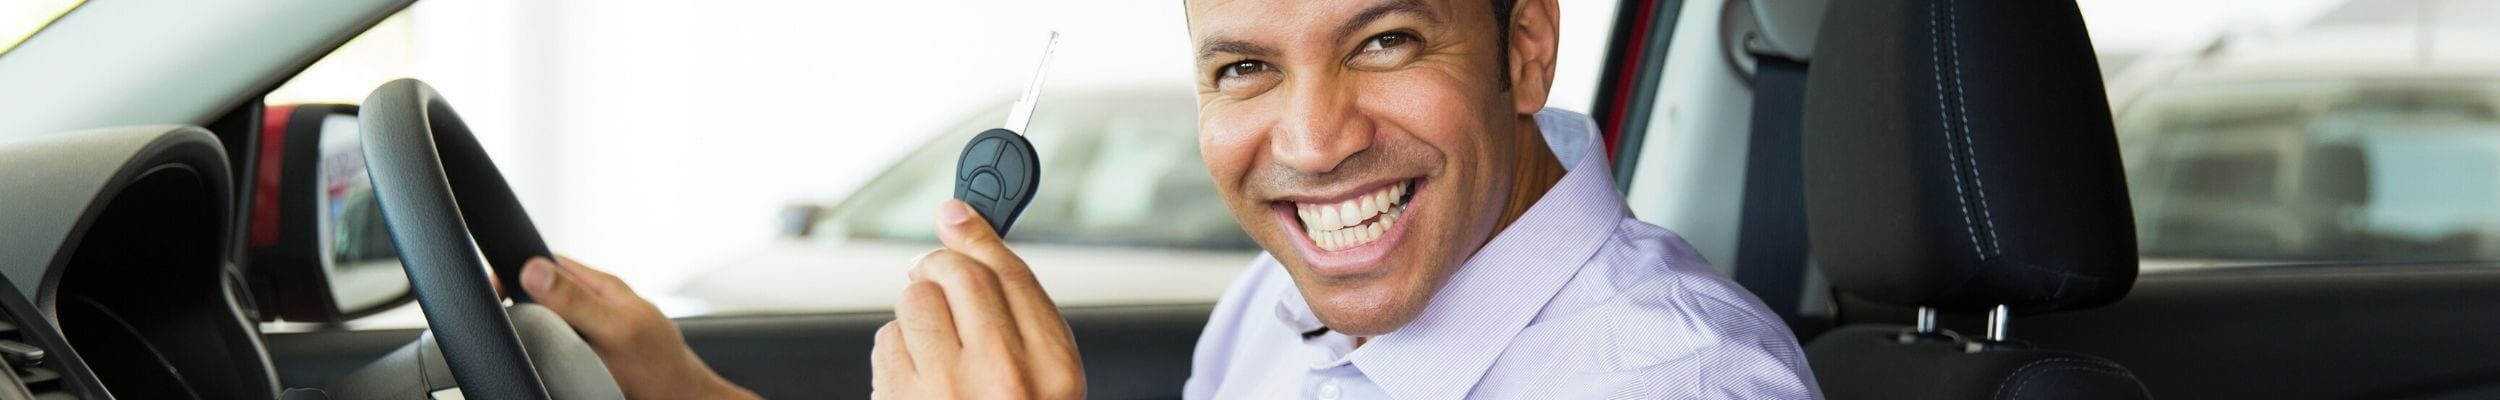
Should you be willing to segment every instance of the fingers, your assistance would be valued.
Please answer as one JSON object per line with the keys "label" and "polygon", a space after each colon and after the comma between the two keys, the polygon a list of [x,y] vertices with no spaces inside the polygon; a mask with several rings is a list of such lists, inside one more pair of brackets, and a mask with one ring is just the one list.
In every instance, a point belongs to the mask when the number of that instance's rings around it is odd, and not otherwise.
{"label": "fingers", "polygon": [[607,350],[633,346],[637,342],[647,340],[674,341],[674,326],[655,307],[637,295],[619,279],[611,275],[583,265],[568,258],[559,257],[554,260],[534,258],[525,263],[521,277],[523,290],[530,293],[534,300],[555,313],[578,331],[597,348]]}
{"label": "fingers", "polygon": [[1007,252],[999,236],[985,219],[981,218],[980,213],[959,200],[948,200],[943,202],[937,211],[937,225],[939,239],[945,247],[971,254],[985,262],[1002,261],[990,257],[1001,256],[1013,258],[1012,254]]}
{"label": "fingers", "polygon": [[570,320],[575,318],[570,314],[583,311],[579,305],[595,303],[595,294],[578,279],[572,279],[563,271],[564,267],[550,259],[533,257],[526,262],[521,277],[523,289],[538,302]]}
{"label": "fingers", "polygon": [[915,367],[909,355],[905,353],[904,340],[899,322],[890,321],[877,331],[872,352],[872,390],[878,392],[888,392],[908,386],[909,379],[915,371]]}
{"label": "fingers", "polygon": [[[556,259],[557,265],[563,266],[562,271],[586,281],[593,281],[601,284],[591,286],[603,292],[613,291],[628,295],[632,294],[631,288],[618,277],[595,268],[591,268],[567,256],[557,255]],[[606,296],[619,293],[601,293]]]}
{"label": "fingers", "polygon": [[1030,272],[1022,261],[1005,246],[999,236],[977,212],[959,200],[949,200],[942,203],[938,211],[938,236],[943,246],[949,250],[959,252],[992,268],[1001,275],[1002,281],[1013,280],[1005,283],[1016,284],[1033,284]]}
{"label": "fingers", "polygon": [[972,351],[993,351],[1020,352],[1022,336],[1017,327],[1018,319],[1010,314],[996,275],[986,266],[957,252],[938,250],[922,256],[920,263],[909,271],[915,286],[925,283],[934,283],[941,291],[948,309],[952,312],[958,337],[964,347]]}
{"label": "fingers", "polygon": [[[1029,347],[1045,343],[1057,345],[1049,348],[1074,349],[1072,336],[1057,308],[1028,266],[1007,247],[986,221],[980,218],[978,211],[957,200],[949,200],[941,204],[937,213],[937,223],[940,241],[949,250],[963,254],[988,267],[1001,289],[1007,308],[1019,330],[1020,342]],[[1055,355],[1074,359],[1073,350],[1064,355]]]}
{"label": "fingers", "polygon": [[957,200],[943,203],[937,215],[939,236],[945,248],[920,256],[909,271],[910,281],[896,307],[896,321],[880,328],[872,355],[874,397],[911,397],[933,389],[941,394],[979,394],[975,398],[1002,397],[1009,393],[1046,398],[1083,398],[1083,371],[1066,324],[1031,272],[976,212]]}
{"label": "fingers", "polygon": [[950,365],[960,351],[961,346],[947,299],[937,284],[923,281],[910,284],[904,291],[903,296],[896,308],[897,324],[901,327],[900,337],[915,369],[923,366],[932,367]]}

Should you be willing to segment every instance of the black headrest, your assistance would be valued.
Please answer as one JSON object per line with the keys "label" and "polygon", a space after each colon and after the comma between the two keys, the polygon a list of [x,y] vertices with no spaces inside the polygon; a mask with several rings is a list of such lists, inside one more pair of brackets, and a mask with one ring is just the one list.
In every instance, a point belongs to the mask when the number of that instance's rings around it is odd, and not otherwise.
{"label": "black headrest", "polygon": [[1808,84],[1802,147],[1805,199],[1813,257],[1841,291],[1870,301],[1951,311],[1977,311],[2004,304],[2023,314],[2098,306],[2123,298],[2138,274],[2134,229],[2109,107],[2091,43],[2075,4],[2066,1],[1910,0],[1835,1],[1824,18]]}

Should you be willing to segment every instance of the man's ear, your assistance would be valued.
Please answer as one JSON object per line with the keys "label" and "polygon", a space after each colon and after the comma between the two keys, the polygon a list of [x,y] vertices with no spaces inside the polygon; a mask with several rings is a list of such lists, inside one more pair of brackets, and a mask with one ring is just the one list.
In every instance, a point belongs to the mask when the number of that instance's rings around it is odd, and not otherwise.
{"label": "man's ear", "polygon": [[1559,10],[1556,0],[1517,0],[1512,10],[1511,26],[1505,27],[1508,35],[1508,66],[1515,111],[1522,115],[1534,115],[1546,106],[1553,82],[1559,42]]}

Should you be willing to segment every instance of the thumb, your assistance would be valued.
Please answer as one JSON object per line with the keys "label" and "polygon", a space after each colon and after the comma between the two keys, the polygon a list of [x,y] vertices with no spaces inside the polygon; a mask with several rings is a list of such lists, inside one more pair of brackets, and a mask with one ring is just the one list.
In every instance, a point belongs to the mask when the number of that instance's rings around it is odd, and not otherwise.
{"label": "thumb", "polygon": [[938,205],[938,242],[951,250],[964,252],[972,247],[983,247],[983,245],[998,245],[998,231],[990,227],[990,220],[984,220],[980,215],[980,210],[973,210],[973,205],[967,205],[961,200],[945,200],[942,205]]}
{"label": "thumb", "polygon": [[525,263],[521,276],[522,287],[537,302],[569,320],[577,305],[587,303],[589,295],[581,283],[574,281],[561,271],[565,267],[545,257],[533,257]]}
{"label": "thumb", "polygon": [[951,249],[961,250],[958,245],[997,241],[998,235],[988,222],[979,213],[961,200],[950,199],[942,203],[937,212],[938,235],[942,244]]}
{"label": "thumb", "polygon": [[948,199],[940,206],[937,215],[938,236],[941,243],[947,249],[968,255],[976,260],[993,267],[999,266],[1001,262],[1013,260],[1013,254],[1006,249],[999,235],[979,213],[960,200]]}

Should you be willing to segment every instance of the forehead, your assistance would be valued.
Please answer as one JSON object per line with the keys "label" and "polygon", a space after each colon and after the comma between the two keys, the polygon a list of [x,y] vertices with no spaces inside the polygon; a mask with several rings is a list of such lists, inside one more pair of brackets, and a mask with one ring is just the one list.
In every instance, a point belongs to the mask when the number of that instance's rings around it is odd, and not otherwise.
{"label": "forehead", "polygon": [[[1209,37],[1253,37],[1292,32],[1305,32],[1324,26],[1332,26],[1356,14],[1393,4],[1405,4],[1419,7],[1440,16],[1442,20],[1473,21],[1467,16],[1480,16],[1490,13],[1489,0],[1185,0],[1184,4],[1192,37],[1202,40]],[[1485,3],[1478,7],[1456,7],[1460,3],[1470,4]]]}

